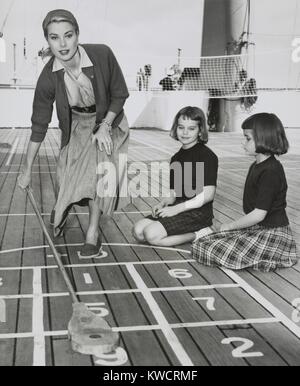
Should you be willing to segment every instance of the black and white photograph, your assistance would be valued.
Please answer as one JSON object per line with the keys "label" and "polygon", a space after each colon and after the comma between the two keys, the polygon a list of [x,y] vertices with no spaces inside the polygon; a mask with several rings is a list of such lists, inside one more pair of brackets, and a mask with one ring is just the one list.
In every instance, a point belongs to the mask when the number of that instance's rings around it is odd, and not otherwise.
{"label": "black and white photograph", "polygon": [[0,367],[93,367],[101,382],[201,381],[200,367],[300,366],[300,0],[0,0]]}

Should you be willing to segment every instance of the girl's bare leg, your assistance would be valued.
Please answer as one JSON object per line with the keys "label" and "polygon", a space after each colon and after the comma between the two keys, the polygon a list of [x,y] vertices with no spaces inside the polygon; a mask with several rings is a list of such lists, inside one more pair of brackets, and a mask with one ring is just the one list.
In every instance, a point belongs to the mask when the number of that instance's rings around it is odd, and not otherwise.
{"label": "girl's bare leg", "polygon": [[146,240],[145,241],[144,229],[149,225],[155,222],[154,221],[146,218],[145,218],[138,221],[138,222],[134,224],[132,231],[132,233],[135,239],[140,242],[145,242]]}
{"label": "girl's bare leg", "polygon": [[162,246],[166,246],[165,247],[178,245],[194,241],[196,236],[195,233],[189,233],[178,235],[168,236],[166,231],[162,224],[158,222],[154,222],[146,227],[144,230],[145,240],[152,245]]}
{"label": "girl's bare leg", "polygon": [[158,240],[156,245],[160,246],[164,246],[166,247],[170,246],[174,246],[187,243],[189,242],[193,242],[195,239],[195,233],[188,233],[186,234],[170,236],[160,240]]}

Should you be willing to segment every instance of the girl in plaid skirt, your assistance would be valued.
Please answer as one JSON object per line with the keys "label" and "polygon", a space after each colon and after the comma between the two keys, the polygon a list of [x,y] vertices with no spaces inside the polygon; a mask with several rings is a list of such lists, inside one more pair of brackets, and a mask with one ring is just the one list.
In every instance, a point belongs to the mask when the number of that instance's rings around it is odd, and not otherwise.
{"label": "girl in plaid skirt", "polygon": [[215,195],[218,164],[218,158],[206,145],[208,138],[205,114],[198,108],[189,106],[180,110],[175,117],[171,132],[171,136],[182,143],[181,149],[171,158],[170,173],[170,196],[164,198],[152,208],[152,215],[137,222],[134,227],[133,232],[134,237],[139,241],[161,246],[172,246],[193,241],[195,237],[195,231],[212,226],[213,212],[212,203]]}
{"label": "girl in plaid skirt", "polygon": [[242,125],[245,139],[244,147],[246,154],[254,156],[256,160],[250,167],[244,188],[243,205],[245,215],[237,220],[222,225],[220,231],[200,238],[193,243],[192,250],[193,256],[201,263],[212,266],[217,265],[236,270],[251,267],[256,270],[271,271],[277,268],[291,267],[297,262],[296,245],[292,235],[286,211],[286,202],[287,184],[284,170],[282,165],[274,156],[287,153],[289,146],[282,123],[275,114],[260,113],[252,116],[245,120]]}

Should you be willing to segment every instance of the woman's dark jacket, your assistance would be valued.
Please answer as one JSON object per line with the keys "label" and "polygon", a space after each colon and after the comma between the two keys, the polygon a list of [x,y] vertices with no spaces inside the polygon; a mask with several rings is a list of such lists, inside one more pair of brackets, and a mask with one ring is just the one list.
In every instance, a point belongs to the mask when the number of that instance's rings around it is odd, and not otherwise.
{"label": "woman's dark jacket", "polygon": [[[117,127],[121,121],[124,115],[123,107],[125,102],[129,95],[125,80],[119,65],[113,53],[110,48],[104,45],[94,44],[84,44],[82,45],[94,66],[82,68],[83,73],[91,80],[94,90],[96,105],[96,123],[100,123],[109,110],[117,114],[112,127]],[[62,131],[61,142],[61,148],[68,144],[71,131],[71,110],[68,101],[64,80],[64,70],[60,70],[56,72],[52,71],[54,57],[52,57],[42,71],[37,83],[33,104],[32,125],[32,133],[30,138],[32,142],[42,142],[45,138],[49,123],[51,122],[53,109],[53,104],[56,100],[56,106],[59,123],[59,127]]]}

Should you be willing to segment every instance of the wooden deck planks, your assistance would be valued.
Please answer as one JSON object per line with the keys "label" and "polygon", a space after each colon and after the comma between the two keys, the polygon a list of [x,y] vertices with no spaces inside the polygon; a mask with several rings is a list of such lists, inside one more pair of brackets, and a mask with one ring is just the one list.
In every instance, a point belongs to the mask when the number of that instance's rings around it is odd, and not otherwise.
{"label": "wooden deck planks", "polygon": [[[280,287],[276,287],[276,279],[270,280],[266,281],[264,277],[259,274],[252,271],[243,271],[238,274],[245,280],[254,288],[276,307],[285,315],[292,320],[293,311],[296,309],[292,305],[292,299],[298,298],[299,294],[297,290],[292,287],[286,289],[286,284],[282,279],[281,284],[281,288],[283,288],[284,292],[280,291]],[[287,299],[285,297],[287,293]]]}
{"label": "wooden deck planks", "polygon": [[86,355],[86,356],[76,353],[71,349],[70,345],[70,341],[66,338],[62,338],[58,339],[51,339],[53,354],[53,365],[61,367],[62,366],[83,366],[81,367],[90,366],[94,363],[93,362],[91,357]]}
{"label": "wooden deck planks", "polygon": [[[165,262],[158,265],[153,264],[137,265],[135,269],[149,288],[187,286],[215,284],[235,284],[220,270],[201,266],[196,263],[167,263],[171,260],[191,259],[190,254],[140,246],[125,247],[128,243],[137,244],[131,233],[132,226],[143,215],[129,212],[149,211],[158,200],[152,197],[135,199],[122,213],[114,215],[114,219],[102,218],[103,242],[121,244],[120,246],[108,245],[103,248],[110,254],[105,260],[79,261],[77,254],[78,246],[59,246],[60,253],[68,253],[63,259],[65,264],[118,262],[126,264],[134,262]],[[277,323],[247,325],[241,328],[227,326],[183,328],[173,329],[195,365],[200,365],[299,365],[299,340],[284,327]],[[220,288],[207,290],[162,291],[153,293],[154,299],[167,316],[169,323],[222,320],[271,317],[268,312],[239,288]],[[211,147],[224,155],[220,159],[219,186],[215,203],[216,221],[221,222],[238,217],[242,212],[241,203],[243,183],[249,166],[247,157],[230,157],[225,143],[220,144],[218,135],[212,134]],[[109,313],[107,319],[114,327],[153,325],[157,322],[142,293],[121,293],[105,295],[80,295],[83,301],[93,303],[103,303]],[[121,332],[121,345],[128,354],[128,362],[123,365],[176,365],[180,362],[160,331]],[[247,271],[240,273],[243,278],[289,317],[295,309],[291,302],[300,297],[299,280],[299,266],[292,269],[269,274]],[[9,146],[0,149],[0,169],[13,173],[0,174],[0,192],[7,202],[1,200],[0,213],[33,213],[30,205],[16,186],[16,181],[29,131],[0,131],[0,141],[5,140],[10,145],[19,134],[22,138],[22,152],[16,152],[9,166],[4,166],[9,154]],[[50,213],[54,202],[55,165],[58,153],[58,131],[50,130],[34,166],[33,187],[43,213]],[[134,283],[125,265],[78,268],[68,269],[78,291],[120,290],[136,288]],[[0,237],[2,230],[3,249],[9,249],[17,246],[44,245],[44,238],[34,216],[0,217]],[[157,139],[153,134],[134,131],[131,142],[132,150],[130,160],[135,161],[137,157],[150,161],[156,158],[167,160],[175,148],[173,140],[164,133],[157,132]],[[45,338],[46,361],[47,365],[95,365],[95,358],[73,354],[66,337]],[[65,330],[72,311],[69,296],[44,298],[44,329],[57,331]],[[37,266],[54,264],[49,247],[0,255],[1,266]],[[0,354],[2,346],[9,355],[0,357],[0,364],[31,365],[31,358],[23,353],[33,351],[33,338],[16,339],[0,339]],[[32,298],[8,301],[10,332],[27,332],[31,330],[32,320]],[[1,288],[1,295],[32,293],[32,271],[2,271],[0,266],[0,273],[10,285]],[[295,180],[297,176],[292,156],[282,161],[286,166],[290,189],[289,196],[291,204],[287,209],[297,238],[299,234],[299,197]],[[76,215],[70,216],[65,237],[56,240],[57,244],[79,244],[83,242],[83,233],[87,227],[88,216],[79,214],[87,208],[75,208]],[[232,357],[233,346],[220,343],[224,338],[237,336],[253,340],[254,348],[265,353],[262,358],[241,359]],[[57,269],[42,270],[43,293],[67,292]],[[186,279],[178,279],[170,277],[170,269],[187,269],[192,276]],[[205,301],[194,301],[193,297],[215,297],[215,311],[207,309]],[[85,283],[84,274],[90,275],[92,283]],[[154,149],[158,137],[161,144],[161,149]],[[8,332],[0,324],[0,334]],[[234,144],[238,144],[239,136],[234,136]],[[183,246],[179,248],[190,250],[189,246]],[[143,352],[138,351],[141,346],[145,347]],[[46,225],[50,219],[45,215]]]}
{"label": "wooden deck planks", "polygon": [[272,346],[288,365],[293,366],[299,366],[300,362],[300,351],[299,340],[285,328],[277,324],[272,324],[268,325],[256,325],[255,328],[266,341],[272,342]]}
{"label": "wooden deck planks", "polygon": [[[207,364],[211,366],[246,366],[247,364],[244,359],[234,359],[230,354],[227,348],[220,343],[225,337],[224,333],[216,327],[206,327],[204,328],[187,328],[183,330],[180,329],[176,330],[176,334],[180,339],[180,340],[184,345],[184,333],[186,332],[193,339],[193,344],[190,343],[186,345],[188,354],[189,354],[195,366],[203,366],[203,356],[205,359]],[[196,351],[194,347],[198,347]]]}

